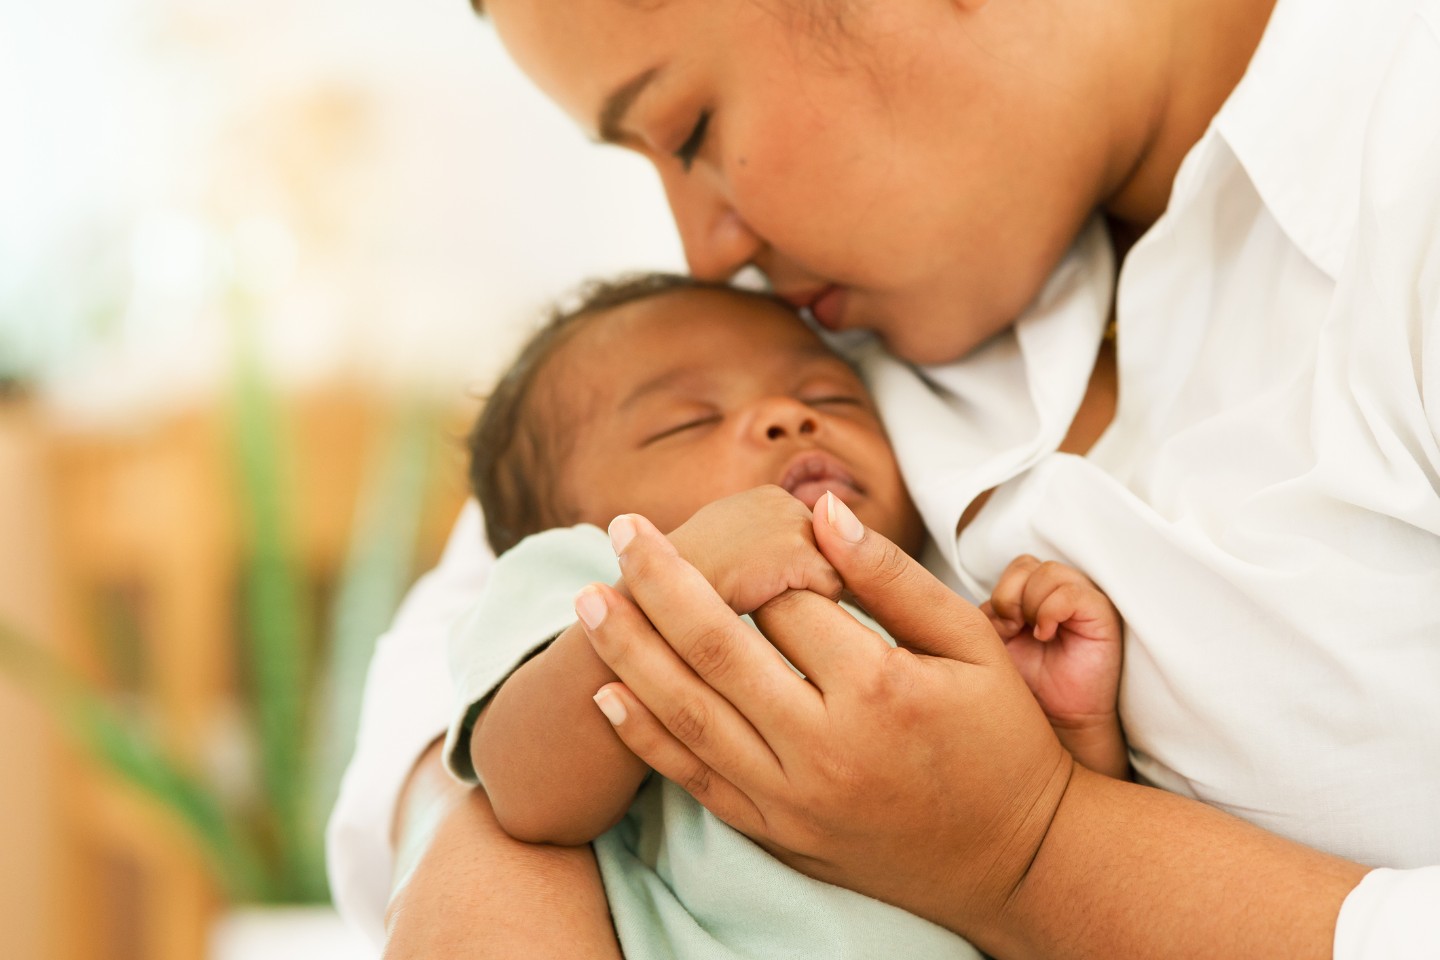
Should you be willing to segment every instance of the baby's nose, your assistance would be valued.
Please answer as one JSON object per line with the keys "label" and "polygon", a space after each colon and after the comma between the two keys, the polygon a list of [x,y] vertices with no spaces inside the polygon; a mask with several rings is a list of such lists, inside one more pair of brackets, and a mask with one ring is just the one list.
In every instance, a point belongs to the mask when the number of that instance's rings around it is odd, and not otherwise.
{"label": "baby's nose", "polygon": [[780,439],[792,434],[797,435],[814,434],[816,427],[814,418],[806,418],[793,425],[789,425],[781,423],[773,423],[767,429],[766,433],[767,439],[775,440]]}
{"label": "baby's nose", "polygon": [[768,404],[757,422],[762,428],[766,439],[772,441],[816,434],[818,428],[818,420],[813,411],[803,404],[789,398],[782,398]]}

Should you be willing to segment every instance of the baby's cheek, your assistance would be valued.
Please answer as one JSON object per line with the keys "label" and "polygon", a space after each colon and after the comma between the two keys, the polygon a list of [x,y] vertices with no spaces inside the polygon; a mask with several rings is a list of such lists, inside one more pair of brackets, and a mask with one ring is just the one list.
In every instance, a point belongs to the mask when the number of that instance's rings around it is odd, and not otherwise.
{"label": "baby's cheek", "polygon": [[889,539],[911,556],[918,556],[923,547],[926,534],[923,521],[905,489],[897,473],[886,497],[876,497],[875,507],[878,517],[873,523],[861,515],[868,525]]}

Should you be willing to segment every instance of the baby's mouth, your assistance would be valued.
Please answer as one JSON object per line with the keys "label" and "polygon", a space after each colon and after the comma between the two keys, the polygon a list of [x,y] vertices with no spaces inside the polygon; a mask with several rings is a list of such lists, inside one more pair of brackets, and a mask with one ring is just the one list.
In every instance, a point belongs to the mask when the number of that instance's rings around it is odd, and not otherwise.
{"label": "baby's mouth", "polygon": [[834,491],[843,498],[848,494],[864,495],[864,489],[838,459],[824,451],[812,450],[798,455],[791,460],[778,483],[783,488],[813,510],[816,503],[825,492]]}

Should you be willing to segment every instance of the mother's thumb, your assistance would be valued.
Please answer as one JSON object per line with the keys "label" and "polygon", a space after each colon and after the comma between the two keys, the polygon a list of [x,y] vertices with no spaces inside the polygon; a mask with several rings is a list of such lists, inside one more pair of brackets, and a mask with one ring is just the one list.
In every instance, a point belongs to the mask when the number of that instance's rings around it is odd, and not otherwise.
{"label": "mother's thumb", "polygon": [[817,502],[812,519],[817,545],[861,607],[887,629],[898,644],[916,652],[974,663],[986,663],[1005,656],[1004,647],[987,618],[887,538],[867,528],[834,493],[828,493]]}

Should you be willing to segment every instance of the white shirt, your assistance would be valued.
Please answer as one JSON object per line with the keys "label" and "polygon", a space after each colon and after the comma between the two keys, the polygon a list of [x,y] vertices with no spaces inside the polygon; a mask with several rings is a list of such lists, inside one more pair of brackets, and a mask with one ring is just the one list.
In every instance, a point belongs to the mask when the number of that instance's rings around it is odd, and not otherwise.
{"label": "white shirt", "polygon": [[[1117,287],[1120,405],[1114,422],[1086,459],[1052,453],[1000,488],[957,543],[956,562],[972,588],[984,594],[1017,552],[1069,561],[1090,575],[1115,601],[1127,623],[1121,707],[1136,769],[1144,780],[1205,802],[1279,834],[1365,864],[1421,870],[1374,873],[1348,899],[1337,930],[1336,957],[1440,958],[1440,781],[1440,172],[1440,5],[1430,0],[1356,4],[1327,0],[1281,1],[1245,78],[1180,168],[1166,213],[1130,253]],[[932,528],[957,517],[964,504],[935,502]]]}
{"label": "white shirt", "polygon": [[[1121,707],[1140,776],[1315,847],[1389,870],[1373,871],[1345,902],[1336,935],[1336,960],[1440,956],[1440,866],[1440,831],[1440,291],[1440,0],[1281,0],[1245,78],[1180,168],[1167,212],[1129,254],[1118,285],[1120,405],[1114,422],[1086,459],[1052,453],[1082,392],[1103,317],[1083,304],[1103,300],[1095,245],[1088,235],[1024,322],[964,362],[922,372],[872,357],[872,382],[919,508],[962,578],[980,596],[1020,551],[1074,562],[1112,596],[1128,622]],[[478,525],[461,524],[445,561],[408,603],[372,665],[357,753],[330,828],[330,869],[338,907],[377,937],[391,879],[388,833],[396,791],[420,749],[445,728],[444,617],[472,601],[485,564]],[[954,524],[977,491],[1000,486],[958,543]]]}
{"label": "white shirt", "polygon": [[354,755],[344,777],[326,835],[327,868],[333,900],[340,914],[378,945],[384,942],[384,914],[395,877],[391,830],[400,791],[420,754],[446,730],[453,708],[448,656],[450,625],[474,605],[496,560],[486,546],[482,513],[473,499],[463,509],[439,565],[413,586],[389,631],[380,638],[368,671]]}

